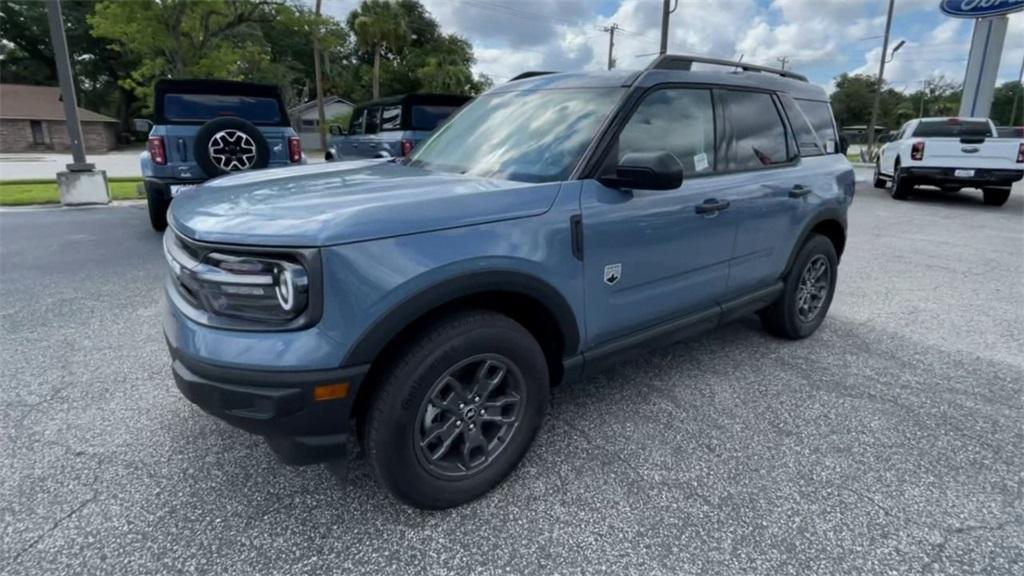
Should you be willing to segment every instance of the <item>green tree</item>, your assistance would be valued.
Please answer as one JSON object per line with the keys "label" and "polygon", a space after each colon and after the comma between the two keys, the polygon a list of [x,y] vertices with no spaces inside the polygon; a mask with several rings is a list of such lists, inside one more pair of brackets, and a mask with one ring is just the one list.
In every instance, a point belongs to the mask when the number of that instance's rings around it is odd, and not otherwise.
{"label": "green tree", "polygon": [[[836,78],[836,88],[831,97],[832,105],[837,122],[840,127],[854,125],[867,125],[870,120],[873,101],[878,81],[874,75],[866,74],[858,74],[852,75],[844,73]],[[889,129],[895,129],[900,123],[900,109],[906,98],[902,93],[890,87],[883,86],[880,99],[879,126]]]}
{"label": "green tree", "polygon": [[[1024,96],[1021,84],[1015,81],[1011,81],[998,86],[995,91],[992,105],[991,118],[998,126],[1024,126]],[[1013,105],[1016,98],[1016,106]],[[1010,117],[1013,111],[1013,118]]]}
{"label": "green tree", "polygon": [[359,7],[349,15],[350,28],[354,31],[356,44],[362,49],[373,53],[372,90],[372,99],[380,98],[381,60],[386,49],[391,56],[401,50],[409,38],[409,29],[407,25],[405,14],[398,5],[388,0],[365,0]]}
{"label": "green tree", "polygon": [[136,58],[139,63],[122,83],[133,90],[146,104],[150,106],[152,86],[156,78],[179,77],[246,79],[262,73],[271,59],[270,47],[263,37],[260,25],[271,23],[278,14],[275,9],[282,3],[266,0],[136,0],[128,2],[105,0],[98,4],[88,19],[94,36],[112,41],[118,51]]}
{"label": "green tree", "polygon": [[[107,41],[93,36],[87,20],[95,7],[95,2],[88,0],[63,0],[62,9],[66,36],[80,105],[118,118],[125,130],[138,104],[133,92],[121,86],[121,82],[137,64],[134,58],[110,47]],[[47,18],[46,3],[35,0],[4,0],[0,5],[0,61],[4,82],[53,86],[57,84],[55,64]]]}

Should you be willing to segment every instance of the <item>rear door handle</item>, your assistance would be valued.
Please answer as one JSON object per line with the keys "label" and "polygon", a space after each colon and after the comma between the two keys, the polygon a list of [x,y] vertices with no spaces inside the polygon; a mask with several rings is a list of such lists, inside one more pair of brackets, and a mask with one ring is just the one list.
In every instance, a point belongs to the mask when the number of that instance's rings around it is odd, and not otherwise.
{"label": "rear door handle", "polygon": [[811,193],[811,189],[799,184],[797,184],[791,188],[788,194],[790,198],[801,198]]}
{"label": "rear door handle", "polygon": [[727,209],[730,205],[730,201],[721,201],[714,199],[707,199],[703,202],[695,207],[695,212],[698,214],[707,214],[721,211]]}

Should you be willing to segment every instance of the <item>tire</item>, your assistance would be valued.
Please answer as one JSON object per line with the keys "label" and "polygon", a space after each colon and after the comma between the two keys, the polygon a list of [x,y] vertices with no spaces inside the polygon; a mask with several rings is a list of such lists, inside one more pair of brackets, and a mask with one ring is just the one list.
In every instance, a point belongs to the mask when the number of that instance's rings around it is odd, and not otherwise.
{"label": "tire", "polygon": [[983,199],[985,204],[998,207],[1004,205],[1008,200],[1010,193],[1010,188],[983,188]]}
{"label": "tire", "polygon": [[256,126],[246,120],[235,117],[224,117],[212,120],[202,125],[196,133],[194,155],[197,163],[204,173],[211,178],[232,172],[264,168],[269,165],[270,155],[266,139]]}
{"label": "tire", "polygon": [[[838,258],[832,242],[824,236],[817,234],[811,234],[799,251],[784,281],[784,291],[774,303],[760,312],[760,317],[763,328],[768,332],[779,337],[795,340],[806,338],[815,332],[824,320],[834,295],[837,276]],[[806,274],[811,273],[822,264],[826,266],[819,274],[827,274],[827,281],[819,293],[818,304],[813,314],[805,316],[805,309],[800,305],[805,293],[801,285],[808,280]],[[808,308],[815,302],[813,295],[809,295]]]}
{"label": "tire", "polygon": [[156,231],[161,232],[165,230],[167,226],[167,212],[170,206],[170,202],[161,191],[156,190],[147,185],[146,187],[147,203],[149,217],[152,228]]}
{"label": "tire", "polygon": [[877,189],[885,189],[887,186],[887,180],[882,177],[880,171],[880,160],[876,162],[874,172],[873,182],[873,186]]}
{"label": "tire", "polygon": [[902,200],[906,200],[913,187],[911,183],[907,181],[907,178],[901,175],[900,170],[899,162],[897,161],[894,166],[893,175],[890,188],[890,194],[893,199]]}
{"label": "tire", "polygon": [[[428,327],[401,352],[379,382],[365,422],[365,450],[376,476],[399,500],[421,509],[442,509],[460,505],[484,495],[510,474],[529,448],[545,416],[549,395],[549,379],[545,356],[536,340],[524,327],[505,316],[487,311],[467,311],[445,318]],[[486,381],[478,375],[489,375],[495,383],[489,394],[481,387],[476,398],[470,389]],[[476,446],[466,440],[482,437],[489,447]],[[461,385],[450,384],[449,376]]]}

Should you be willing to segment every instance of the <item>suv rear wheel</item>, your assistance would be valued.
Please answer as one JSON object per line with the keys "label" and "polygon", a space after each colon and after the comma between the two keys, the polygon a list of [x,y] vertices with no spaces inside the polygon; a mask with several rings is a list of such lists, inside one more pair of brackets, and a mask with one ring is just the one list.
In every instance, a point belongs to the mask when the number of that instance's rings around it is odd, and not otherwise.
{"label": "suv rear wheel", "polygon": [[549,391],[548,370],[542,349],[526,329],[506,316],[486,311],[469,311],[444,319],[425,330],[401,353],[382,380],[369,408],[365,431],[366,452],[376,474],[398,499],[418,508],[439,509],[460,505],[481,496],[502,481],[524,456],[543,420],[548,403]]}
{"label": "suv rear wheel", "polygon": [[897,160],[894,167],[890,190],[890,194],[893,199],[902,200],[906,200],[913,187],[906,177],[901,175],[899,161]]}
{"label": "suv rear wheel", "polygon": [[814,333],[824,320],[831,303],[836,285],[838,258],[832,242],[820,234],[812,233],[801,248],[784,282],[784,289],[778,300],[760,312],[761,325],[771,334],[788,339],[803,339]]}
{"label": "suv rear wheel", "polygon": [[874,171],[873,182],[873,186],[878,189],[885,189],[888,181],[881,176],[880,167],[880,159],[876,161]]}
{"label": "suv rear wheel", "polygon": [[152,188],[147,185],[145,187],[146,191],[148,212],[151,224],[154,230],[163,232],[167,226],[167,212],[169,208],[170,202],[161,191]]}
{"label": "suv rear wheel", "polygon": [[1003,206],[1007,201],[1010,194],[1010,188],[983,188],[983,200],[986,205],[997,206]]}

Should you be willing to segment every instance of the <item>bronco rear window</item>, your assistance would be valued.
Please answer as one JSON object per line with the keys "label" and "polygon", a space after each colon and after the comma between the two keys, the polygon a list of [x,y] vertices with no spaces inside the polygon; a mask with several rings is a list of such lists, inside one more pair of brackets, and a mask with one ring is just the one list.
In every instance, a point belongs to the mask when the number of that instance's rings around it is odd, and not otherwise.
{"label": "bronco rear window", "polygon": [[171,122],[202,122],[221,117],[239,117],[255,124],[277,125],[281,123],[280,107],[276,99],[261,97],[202,94],[168,94],[164,96],[163,116]]}
{"label": "bronco rear window", "polygon": [[959,138],[964,136],[987,137],[992,136],[989,122],[974,120],[961,120],[953,119],[933,121],[921,121],[913,132],[913,137],[938,137]]}

